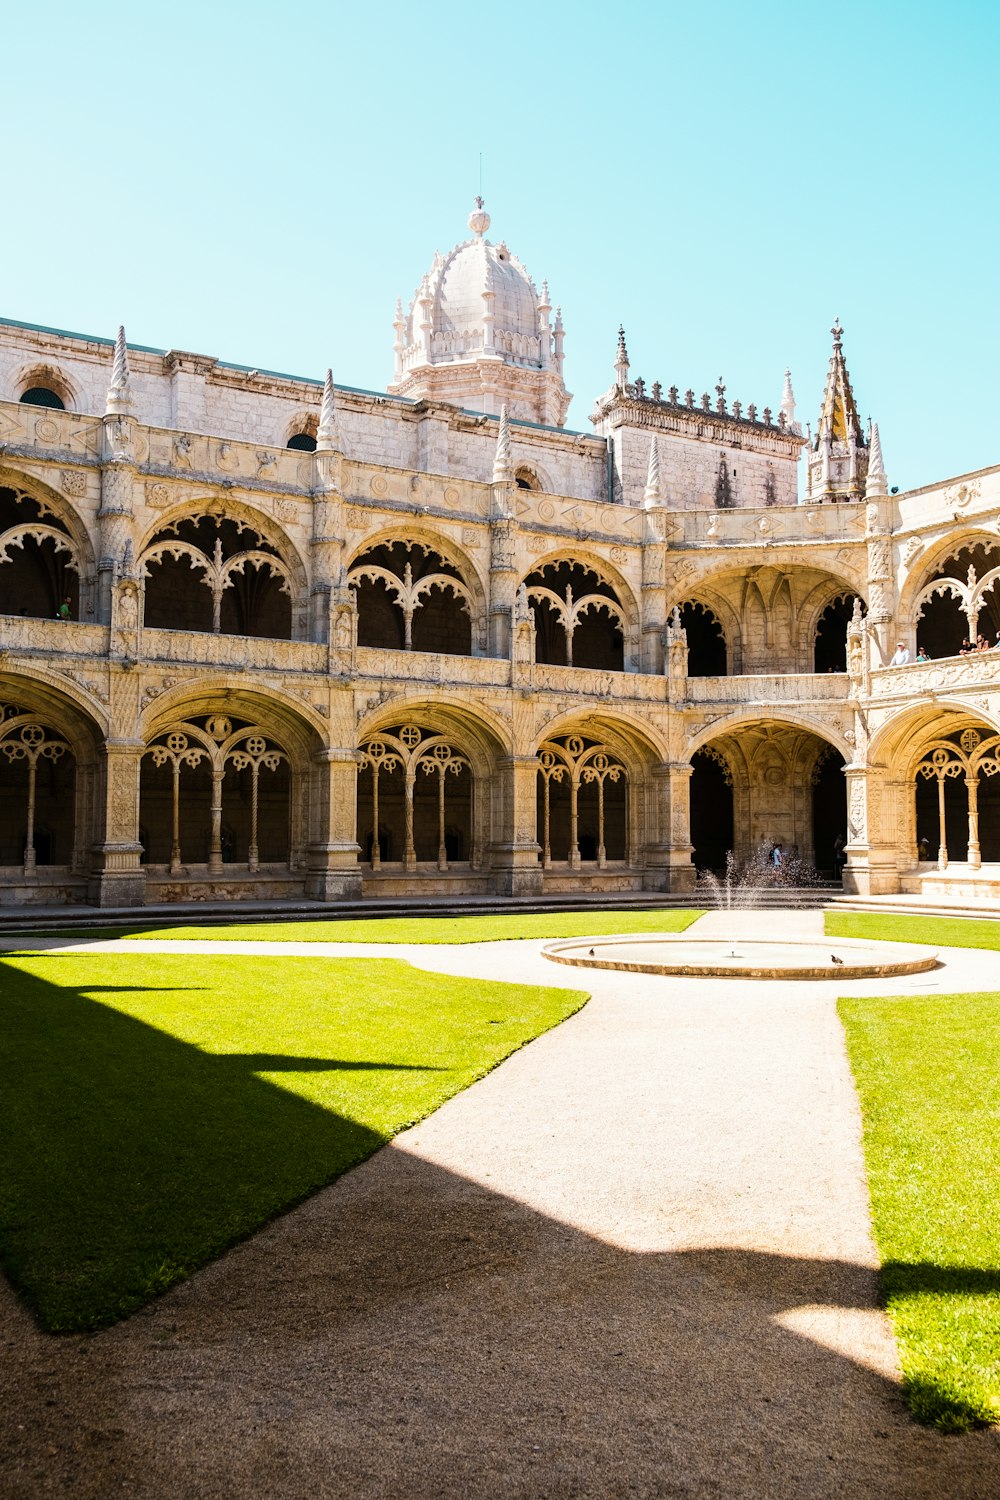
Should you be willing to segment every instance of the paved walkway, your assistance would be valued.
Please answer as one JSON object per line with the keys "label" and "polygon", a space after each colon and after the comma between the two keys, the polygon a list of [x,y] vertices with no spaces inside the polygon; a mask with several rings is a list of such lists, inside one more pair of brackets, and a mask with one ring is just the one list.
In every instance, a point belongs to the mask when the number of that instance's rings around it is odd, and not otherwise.
{"label": "paved walkway", "polygon": [[[1000,1491],[1000,1434],[945,1439],[913,1425],[900,1399],[892,1338],[877,1308],[857,1110],[833,1003],[838,993],[921,993],[995,987],[996,954],[952,950],[938,972],[887,981],[750,983],[579,971],[592,1003],[357,1169],[125,1324],[86,1340],[43,1337],[7,1292],[0,1294],[0,1455],[6,1495],[485,1497],[745,1496],[995,1500]],[[437,971],[573,986],[575,971],[548,964],[536,942],[414,949],[349,945],[254,945],[254,951],[389,954]],[[689,935],[819,936],[821,913],[749,913],[703,917]]]}

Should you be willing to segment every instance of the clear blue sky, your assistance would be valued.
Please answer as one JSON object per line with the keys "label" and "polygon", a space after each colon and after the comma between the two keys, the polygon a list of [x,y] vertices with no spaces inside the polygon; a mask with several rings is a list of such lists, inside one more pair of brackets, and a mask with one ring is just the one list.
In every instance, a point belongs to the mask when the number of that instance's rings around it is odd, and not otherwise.
{"label": "clear blue sky", "polygon": [[910,487],[1000,461],[997,90],[1000,8],[987,0],[863,4],[523,3],[237,3],[105,4],[54,0],[46,6],[6,6],[3,25],[5,119],[0,315],[107,336],[124,320],[131,340],[316,377],[330,364],[339,383],[381,389],[391,377],[394,298],[409,298],[435,252],[462,238],[482,159],[491,238],[504,238],[564,308],[571,426],[586,429],[593,397],[610,383],[618,322],[625,324],[634,374],[702,392],[723,375],[731,397],[778,406],[785,363],[791,364],[801,420],[815,421],[830,348],[829,326],[839,314],[860,411],[879,420],[890,483]]}

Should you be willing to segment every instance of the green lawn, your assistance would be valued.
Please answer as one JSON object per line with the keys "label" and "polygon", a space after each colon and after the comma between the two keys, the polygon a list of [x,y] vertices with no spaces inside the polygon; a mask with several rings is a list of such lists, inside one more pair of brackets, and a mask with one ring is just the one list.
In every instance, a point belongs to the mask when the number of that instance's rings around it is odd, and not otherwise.
{"label": "green lawn", "polygon": [[920,943],[932,946],[1000,949],[1000,920],[924,916],[913,914],[858,913],[827,911],[825,915],[825,934],[832,937]]}
{"label": "green lawn", "polygon": [[[841,999],[839,1007],[862,1107],[865,1152],[876,1241],[882,1262],[884,1288],[899,1347],[906,1393],[917,1418],[952,1433],[1000,1419],[1000,994],[987,994]],[[913,918],[921,923],[920,941],[945,942],[936,927],[959,927],[958,920]]]}
{"label": "green lawn", "polygon": [[583,992],[441,976],[396,960],[115,954],[12,955],[0,962],[0,1065],[4,1082],[0,1144],[0,1257],[12,1282],[48,1331],[91,1329],[123,1317],[369,1154],[586,1002]]}
{"label": "green lawn", "polygon": [[152,928],[113,935],[160,940],[327,942],[403,944],[465,944],[503,940],[555,938],[595,935],[683,931],[702,914],[701,910],[673,910],[512,913],[455,917],[369,918],[338,920],[323,919],[297,922],[270,922]]}

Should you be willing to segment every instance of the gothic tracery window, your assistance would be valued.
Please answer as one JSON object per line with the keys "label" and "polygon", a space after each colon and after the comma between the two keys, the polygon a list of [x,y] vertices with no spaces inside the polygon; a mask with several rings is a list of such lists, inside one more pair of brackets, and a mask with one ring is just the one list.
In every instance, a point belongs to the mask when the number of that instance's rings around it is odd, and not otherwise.
{"label": "gothic tracery window", "polygon": [[69,743],[33,712],[9,703],[0,703],[0,866],[20,866],[27,877],[33,875],[39,866],[71,864],[73,857],[73,808],[75,788],[75,760]]}
{"label": "gothic tracery window", "polygon": [[263,864],[281,864],[289,859],[289,770],[287,753],[264,728],[217,713],[173,723],[158,733],[145,749],[141,779],[140,822],[146,843],[145,858],[148,863],[166,865],[171,875],[181,875],[188,864],[206,865],[210,874],[222,874],[227,864],[245,865],[249,873],[256,873]]}
{"label": "gothic tracery window", "polygon": [[273,545],[243,520],[209,514],[182,519],[158,533],[144,552],[140,562],[145,580],[145,624],[150,627],[285,639],[291,638],[291,582],[288,568]]}
{"label": "gothic tracery window", "polygon": [[567,560],[556,560],[544,564],[526,576],[524,583],[534,614],[536,637],[536,661],[540,664],[622,671],[624,667],[625,612],[612,585],[591,568],[581,563]]}
{"label": "gothic tracery window", "polygon": [[473,846],[472,769],[468,757],[447,737],[410,721],[371,738],[359,750],[358,835],[363,857],[376,873],[384,863],[402,864],[405,871],[415,871],[419,862],[435,862],[439,871],[447,871],[453,863],[476,862]]}
{"label": "gothic tracery window", "polygon": [[543,868],[550,869],[554,861],[565,861],[573,870],[591,861],[603,870],[609,861],[627,860],[627,770],[612,747],[574,734],[548,739],[538,748],[537,831]]}
{"label": "gothic tracery window", "polygon": [[472,596],[457,567],[424,543],[395,541],[370,548],[352,565],[348,581],[358,594],[358,645],[468,656],[472,649]]}
{"label": "gothic tracery window", "polygon": [[977,635],[983,635],[992,646],[1000,629],[1000,592],[995,588],[1000,575],[1000,548],[979,542],[958,550],[945,560],[917,595],[915,609],[918,643],[932,658],[958,655],[966,643],[975,644]]}
{"label": "gothic tracery window", "polygon": [[79,583],[80,561],[76,544],[68,528],[44,500],[12,486],[1,486],[0,491],[0,594],[2,613],[39,618],[56,618],[61,604],[68,599],[71,618],[79,618]]}

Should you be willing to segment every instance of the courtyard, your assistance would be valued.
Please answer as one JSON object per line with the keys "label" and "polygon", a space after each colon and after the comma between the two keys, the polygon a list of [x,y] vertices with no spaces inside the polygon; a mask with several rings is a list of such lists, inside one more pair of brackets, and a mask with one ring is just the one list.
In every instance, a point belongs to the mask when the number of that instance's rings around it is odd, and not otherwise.
{"label": "courtyard", "polygon": [[[46,1122],[57,1116],[94,1055],[104,1063],[88,1128],[103,1121],[105,1148],[84,1183],[72,1182],[73,1152],[53,1186],[52,1158],[36,1158],[34,1196],[99,1198],[102,1173],[137,1193],[139,1244],[112,1273],[124,1281],[140,1250],[154,1270],[165,1204],[184,1204],[189,1248],[160,1255],[164,1286],[133,1284],[118,1309],[99,1275],[101,1231],[121,1246],[122,1230],[105,1219],[88,1247],[83,1219],[42,1215],[50,1257],[18,1272],[23,1297],[3,1287],[3,1459],[7,1493],[94,1495],[765,1495],[992,1496],[1000,1486],[999,1435],[982,1423],[997,1382],[980,1345],[996,1322],[996,1268],[974,1236],[996,1243],[993,1141],[961,1138],[984,1124],[967,1099],[951,1120],[940,1106],[925,1135],[911,1117],[905,1179],[924,1193],[925,1211],[905,1217],[902,1249],[879,1121],[908,1107],[904,1096],[887,1097],[878,1067],[903,1019],[931,1073],[968,1072],[970,1092],[986,1093],[957,1003],[979,1004],[973,1023],[988,1035],[996,961],[993,923],[942,923],[941,968],[894,980],[760,982],[557,969],[542,956],[547,936],[572,936],[588,915],[535,917],[532,936],[516,936],[516,915],[491,920],[476,943],[457,920],[419,944],[396,940],[325,943],[318,923],[261,936],[248,928],[37,939],[6,955],[5,1009],[43,1007],[35,1036],[62,1059],[47,1081]],[[857,937],[861,915],[783,912],[654,914],[693,936]],[[885,1296],[906,1344],[906,1309],[937,1300],[945,1314],[927,1349],[905,1352],[910,1402],[927,1386],[922,1426],[907,1407]],[[887,938],[936,943],[931,919],[881,918]],[[980,1341],[978,1393],[967,1383],[976,1341],[962,1345],[962,1309],[971,1303]],[[934,1186],[934,1156],[945,1156],[953,1200],[942,1210]],[[858,1097],[844,1039],[844,1021],[866,1114],[867,1180]],[[615,912],[591,930],[625,931],[638,914]],[[132,1114],[124,1130],[115,1115],[125,1090]],[[883,1253],[873,1243],[868,1183]],[[131,1076],[115,1076],[122,1044]]]}

